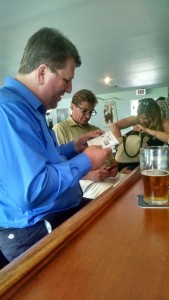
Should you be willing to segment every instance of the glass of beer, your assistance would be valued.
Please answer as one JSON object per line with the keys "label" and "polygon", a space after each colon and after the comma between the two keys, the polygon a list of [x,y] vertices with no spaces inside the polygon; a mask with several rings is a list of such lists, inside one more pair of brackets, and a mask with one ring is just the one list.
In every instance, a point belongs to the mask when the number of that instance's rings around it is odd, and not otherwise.
{"label": "glass of beer", "polygon": [[161,205],[166,204],[169,200],[168,192],[169,178],[169,147],[167,146],[151,146],[153,147],[141,148],[140,151],[140,168],[143,181],[144,191],[144,201],[150,205]]}

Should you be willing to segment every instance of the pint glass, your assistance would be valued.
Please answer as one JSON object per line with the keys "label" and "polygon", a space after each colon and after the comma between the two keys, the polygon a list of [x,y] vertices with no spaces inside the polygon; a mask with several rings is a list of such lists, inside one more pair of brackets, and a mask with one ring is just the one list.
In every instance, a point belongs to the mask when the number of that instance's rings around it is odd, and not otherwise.
{"label": "pint glass", "polygon": [[151,205],[160,205],[164,204],[168,202],[168,196],[169,174],[169,147],[165,146],[159,147],[161,146],[152,146],[154,147],[141,148],[140,151],[140,168],[143,181],[144,191],[144,201]]}

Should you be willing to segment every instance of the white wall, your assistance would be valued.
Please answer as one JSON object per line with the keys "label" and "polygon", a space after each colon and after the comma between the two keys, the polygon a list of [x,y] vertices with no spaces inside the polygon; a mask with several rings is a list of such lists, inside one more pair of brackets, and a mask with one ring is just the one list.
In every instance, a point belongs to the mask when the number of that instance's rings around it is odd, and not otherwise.
{"label": "white wall", "polygon": [[[167,97],[168,95],[168,87],[162,87],[164,88],[159,88],[148,90],[146,91],[146,95],[144,96],[136,96],[136,92],[134,89],[133,91],[104,94],[97,95],[98,99],[98,103],[96,107],[97,115],[93,117],[91,117],[91,121],[90,123],[95,125],[101,128],[106,131],[108,131],[110,127],[105,126],[103,113],[104,105],[104,101],[107,100],[112,100],[116,102],[117,118],[120,119],[131,115],[131,100],[137,100],[145,98],[152,98],[156,99],[161,96]],[[68,108],[69,110],[69,114],[71,113],[70,108],[71,98],[63,98],[58,104],[58,108]],[[57,121],[57,112],[55,108],[51,113],[50,116],[52,117],[54,125]]]}

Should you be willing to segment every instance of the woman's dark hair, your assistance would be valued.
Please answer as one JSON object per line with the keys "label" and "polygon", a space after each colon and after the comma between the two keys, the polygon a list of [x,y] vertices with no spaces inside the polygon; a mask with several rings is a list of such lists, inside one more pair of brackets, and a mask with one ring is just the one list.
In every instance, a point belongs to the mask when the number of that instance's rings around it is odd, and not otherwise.
{"label": "woman's dark hair", "polygon": [[66,61],[70,58],[74,59],[77,67],[81,65],[81,60],[75,45],[58,30],[54,28],[48,28],[46,27],[41,29],[35,33],[30,37],[24,50],[23,56],[20,64],[19,73],[26,74],[31,72],[36,69],[39,65],[44,64],[48,65],[51,71],[56,72],[56,70],[64,68]]}
{"label": "woman's dark hair", "polygon": [[139,100],[139,104],[137,110],[137,115],[145,114],[148,119],[149,119],[149,123],[150,123],[148,127],[151,129],[163,131],[163,125],[162,121],[160,108],[159,106],[154,99],[150,98],[144,98],[146,99]]}

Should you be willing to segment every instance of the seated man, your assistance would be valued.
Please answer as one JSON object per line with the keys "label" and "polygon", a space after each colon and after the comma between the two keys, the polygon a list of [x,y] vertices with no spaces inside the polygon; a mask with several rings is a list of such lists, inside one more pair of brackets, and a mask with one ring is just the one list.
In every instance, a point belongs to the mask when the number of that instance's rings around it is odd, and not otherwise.
{"label": "seated man", "polygon": [[[58,141],[60,145],[64,144],[77,138],[85,133],[95,130],[100,128],[90,124],[89,125],[89,121],[92,116],[96,115],[95,107],[98,102],[95,95],[91,91],[83,89],[75,93],[72,99],[71,106],[72,113],[66,120],[54,125],[53,129],[54,129]],[[116,163],[114,159],[113,155],[110,155],[103,166],[99,169],[94,171],[89,171],[85,177],[83,177],[83,180],[80,180],[81,187],[83,191],[83,196],[87,198],[95,198],[114,184],[118,180],[113,179],[116,177],[117,173]],[[112,170],[108,170],[110,166],[116,166]],[[111,180],[106,180],[111,177],[115,177]]]}

